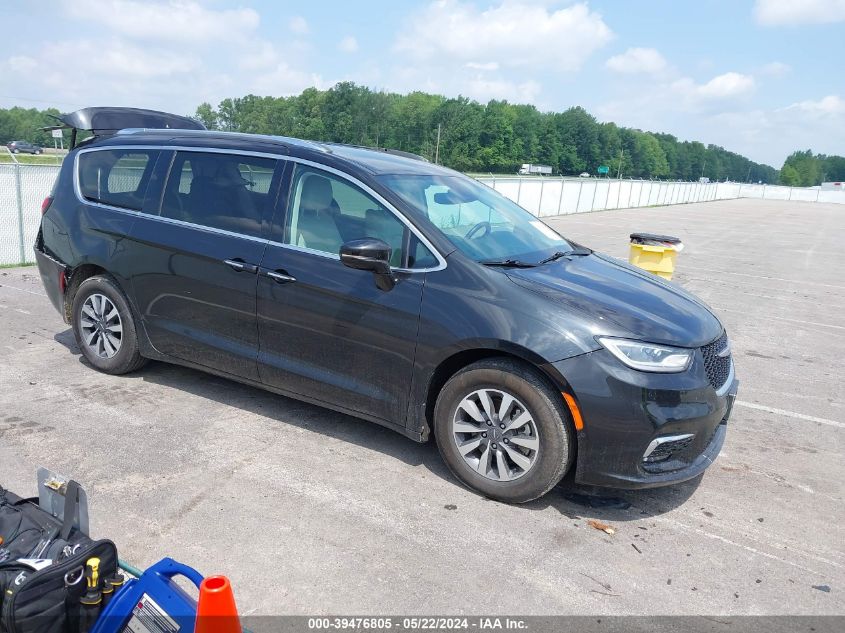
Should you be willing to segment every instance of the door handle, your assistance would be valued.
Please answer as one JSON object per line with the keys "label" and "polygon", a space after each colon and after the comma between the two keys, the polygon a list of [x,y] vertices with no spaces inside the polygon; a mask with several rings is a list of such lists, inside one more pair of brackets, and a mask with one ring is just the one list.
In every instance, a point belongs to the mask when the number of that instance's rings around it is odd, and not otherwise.
{"label": "door handle", "polygon": [[240,272],[244,272],[257,273],[258,269],[258,265],[249,264],[245,262],[239,258],[229,259],[224,260],[224,263],[229,266],[236,271]]}
{"label": "door handle", "polygon": [[296,281],[296,278],[282,271],[269,271],[265,273],[269,277],[273,279],[278,283],[282,284],[294,282]]}

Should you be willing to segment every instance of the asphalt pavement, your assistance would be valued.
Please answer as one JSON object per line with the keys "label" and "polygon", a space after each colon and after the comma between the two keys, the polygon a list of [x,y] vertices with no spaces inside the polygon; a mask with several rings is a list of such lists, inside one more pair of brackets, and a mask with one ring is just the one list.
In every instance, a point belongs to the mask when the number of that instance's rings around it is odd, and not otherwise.
{"label": "asphalt pavement", "polygon": [[[723,320],[731,337],[741,389],[722,454],[702,478],[682,485],[650,491],[604,493],[632,504],[626,509],[585,507],[564,498],[574,490],[565,484],[528,506],[509,506],[485,499],[462,487],[445,469],[433,444],[420,445],[376,425],[188,369],[157,362],[130,376],[112,377],[95,372],[82,359],[71,332],[46,299],[35,267],[0,270],[0,483],[20,494],[35,494],[35,468],[42,464],[77,479],[88,489],[93,535],[114,539],[124,559],[144,568],[167,555],[207,573],[226,573],[232,580],[244,614],[845,614],[845,411],[843,397],[845,342],[845,205],[734,200],[666,207],[598,212],[547,220],[571,239],[618,257],[626,257],[629,232],[670,233],[684,239],[676,281],[701,296]],[[588,525],[590,518],[614,527],[612,536]]]}

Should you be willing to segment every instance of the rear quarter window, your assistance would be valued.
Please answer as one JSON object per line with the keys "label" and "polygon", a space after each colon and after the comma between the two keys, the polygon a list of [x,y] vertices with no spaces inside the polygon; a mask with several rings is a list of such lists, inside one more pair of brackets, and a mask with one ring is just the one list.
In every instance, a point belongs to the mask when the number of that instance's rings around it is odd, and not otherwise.
{"label": "rear quarter window", "polygon": [[174,220],[254,237],[261,237],[263,230],[262,220],[266,211],[274,203],[270,192],[277,161],[273,159],[234,154],[180,151],[176,153],[165,188],[160,215]]}
{"label": "rear quarter window", "polygon": [[152,150],[98,150],[79,154],[78,160],[78,177],[80,193],[86,200],[115,207],[138,211],[142,209],[147,185],[159,151]]}

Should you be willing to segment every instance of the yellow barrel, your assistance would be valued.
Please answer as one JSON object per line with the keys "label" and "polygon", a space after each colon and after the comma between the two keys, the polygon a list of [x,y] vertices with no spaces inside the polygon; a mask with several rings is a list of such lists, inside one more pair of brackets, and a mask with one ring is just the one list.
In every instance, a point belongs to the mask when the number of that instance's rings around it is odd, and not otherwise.
{"label": "yellow barrel", "polygon": [[680,239],[676,237],[643,233],[635,233],[630,235],[631,242],[630,244],[629,263],[668,280],[672,279],[678,252],[684,247]]}

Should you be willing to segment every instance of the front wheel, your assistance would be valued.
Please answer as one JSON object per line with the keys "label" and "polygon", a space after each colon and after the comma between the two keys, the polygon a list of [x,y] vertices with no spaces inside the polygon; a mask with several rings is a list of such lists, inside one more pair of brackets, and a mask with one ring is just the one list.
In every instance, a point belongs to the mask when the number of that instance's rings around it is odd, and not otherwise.
{"label": "front wheel", "polygon": [[127,299],[120,288],[110,276],[99,275],[83,280],[74,297],[72,309],[72,322],[75,338],[85,358],[97,369],[105,373],[118,375],[131,372],[141,367],[146,362],[140,353],[135,321]]}
{"label": "front wheel", "polygon": [[435,434],[440,453],[453,474],[470,487],[491,498],[510,503],[522,503],[541,497],[559,482],[570,466],[574,452],[571,423],[559,394],[538,371],[529,365],[510,359],[501,358],[480,361],[461,370],[446,383],[438,397],[435,409]]}

